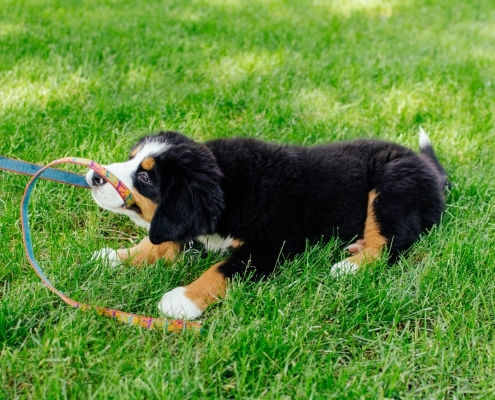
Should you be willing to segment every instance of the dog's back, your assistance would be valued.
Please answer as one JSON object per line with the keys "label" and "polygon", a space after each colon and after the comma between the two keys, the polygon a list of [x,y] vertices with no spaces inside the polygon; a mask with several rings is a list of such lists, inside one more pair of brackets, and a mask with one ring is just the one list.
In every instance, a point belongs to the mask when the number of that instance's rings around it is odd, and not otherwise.
{"label": "dog's back", "polygon": [[[377,203],[379,218],[384,218],[380,224],[390,237],[397,236],[397,225],[404,225],[404,231],[411,231],[410,235],[401,235],[392,243],[393,251],[400,251],[408,248],[421,232],[438,222],[443,208],[443,198],[444,176],[431,160],[431,152],[422,155],[400,145],[376,140],[361,140],[309,147],[277,145],[250,139],[218,139],[205,143],[215,157],[224,177],[222,181],[226,207],[218,226],[218,234],[239,237],[277,237],[289,252],[293,248],[287,244],[294,243],[294,251],[299,252],[307,239],[315,241],[337,235],[345,242],[362,236],[366,218],[369,192],[375,190],[386,199]],[[397,211],[397,218],[392,217],[385,209],[392,209]],[[384,210],[378,205],[386,203]],[[415,213],[419,218],[412,218]]]}

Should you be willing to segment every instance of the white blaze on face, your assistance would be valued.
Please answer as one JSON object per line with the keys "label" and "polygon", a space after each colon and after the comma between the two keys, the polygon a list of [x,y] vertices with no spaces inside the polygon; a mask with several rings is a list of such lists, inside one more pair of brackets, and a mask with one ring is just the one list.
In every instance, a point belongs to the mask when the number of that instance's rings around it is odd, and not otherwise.
{"label": "white blaze on face", "polygon": [[[96,203],[102,208],[120,214],[128,215],[138,226],[149,229],[149,222],[145,221],[135,210],[125,208],[123,201],[115,189],[110,184],[104,184],[96,187],[93,182],[94,171],[90,170],[86,176],[86,180],[92,189],[92,195]],[[151,141],[142,145],[134,156],[130,160],[120,163],[111,164],[105,167],[127,186],[134,193],[133,177],[135,173],[139,168],[144,159],[151,156],[157,156],[170,148],[170,145],[163,142]]]}

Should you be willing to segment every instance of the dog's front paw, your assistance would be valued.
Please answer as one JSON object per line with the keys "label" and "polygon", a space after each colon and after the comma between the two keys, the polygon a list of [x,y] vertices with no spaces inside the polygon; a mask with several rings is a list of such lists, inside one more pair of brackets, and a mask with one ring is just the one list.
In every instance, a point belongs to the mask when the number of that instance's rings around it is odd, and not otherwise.
{"label": "dog's front paw", "polygon": [[339,277],[344,275],[349,274],[355,273],[358,269],[359,265],[353,262],[346,259],[343,260],[333,265],[330,270],[330,274],[335,277]]}
{"label": "dog's front paw", "polygon": [[122,263],[122,262],[116,250],[106,247],[94,252],[91,258],[91,261],[100,261],[111,267],[116,267]]}
{"label": "dog's front paw", "polygon": [[166,316],[181,319],[185,319],[190,320],[198,318],[203,312],[194,302],[185,295],[186,289],[185,287],[178,287],[165,293],[158,304],[158,310]]}

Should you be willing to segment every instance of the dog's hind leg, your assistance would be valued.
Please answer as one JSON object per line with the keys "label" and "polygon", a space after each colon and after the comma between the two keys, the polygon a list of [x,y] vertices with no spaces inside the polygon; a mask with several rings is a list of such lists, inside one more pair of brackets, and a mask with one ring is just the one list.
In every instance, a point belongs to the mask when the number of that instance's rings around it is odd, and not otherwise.
{"label": "dog's hind leg", "polygon": [[346,247],[346,250],[353,255],[357,254],[363,250],[364,248],[364,239],[359,239],[355,242],[351,244]]}
{"label": "dog's hind leg", "polygon": [[374,203],[378,195],[376,191],[372,190],[369,194],[368,198],[367,213],[364,230],[363,239],[358,240],[358,246],[354,246],[350,250],[353,255],[340,262],[333,265],[330,272],[334,275],[340,275],[344,273],[351,273],[356,271],[361,266],[365,264],[370,263],[379,258],[383,249],[388,243],[387,239],[381,234],[374,209]]}

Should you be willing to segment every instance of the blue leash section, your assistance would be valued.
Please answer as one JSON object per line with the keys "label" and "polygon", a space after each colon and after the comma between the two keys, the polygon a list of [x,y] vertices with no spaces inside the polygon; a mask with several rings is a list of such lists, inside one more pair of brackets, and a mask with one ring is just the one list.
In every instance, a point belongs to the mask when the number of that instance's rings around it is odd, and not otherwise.
{"label": "blue leash section", "polygon": [[[25,193],[21,205],[21,220],[24,243],[27,257],[37,274],[47,287],[53,292],[63,298],[64,294],[56,289],[55,289],[38,264],[35,258],[34,253],[30,228],[28,217],[28,206],[32,191],[33,191],[35,182],[43,173],[36,175],[42,167],[39,167],[37,171],[33,174],[33,178],[25,189]],[[30,175],[27,173],[21,172],[26,175]],[[48,169],[44,171],[49,171]],[[58,183],[60,180],[57,180]]]}
{"label": "blue leash section", "polygon": [[[89,189],[89,187],[84,176],[74,173],[52,168],[44,170],[40,175],[40,178],[66,184]],[[0,170],[4,170],[30,176],[33,176],[40,171],[43,167],[32,163],[0,156]]]}

